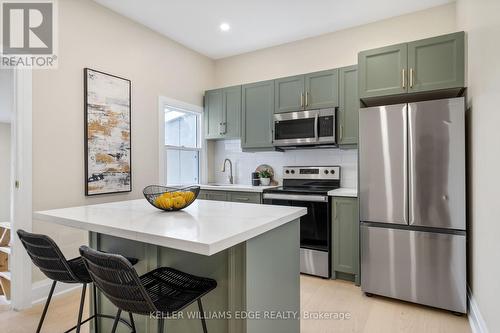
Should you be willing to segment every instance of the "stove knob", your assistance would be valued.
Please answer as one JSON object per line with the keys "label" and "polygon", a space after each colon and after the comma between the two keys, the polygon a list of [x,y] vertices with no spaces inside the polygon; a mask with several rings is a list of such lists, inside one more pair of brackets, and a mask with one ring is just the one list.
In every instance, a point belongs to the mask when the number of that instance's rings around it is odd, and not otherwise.
{"label": "stove knob", "polygon": [[335,174],[335,170],[332,169],[330,172],[331,174]]}
{"label": "stove knob", "polygon": [[290,173],[290,170],[286,170],[285,173],[288,174]]}
{"label": "stove knob", "polygon": [[330,172],[328,170],[324,170],[324,173],[327,174]]}
{"label": "stove knob", "polygon": [[291,173],[294,174],[295,172],[295,170],[291,170]]}

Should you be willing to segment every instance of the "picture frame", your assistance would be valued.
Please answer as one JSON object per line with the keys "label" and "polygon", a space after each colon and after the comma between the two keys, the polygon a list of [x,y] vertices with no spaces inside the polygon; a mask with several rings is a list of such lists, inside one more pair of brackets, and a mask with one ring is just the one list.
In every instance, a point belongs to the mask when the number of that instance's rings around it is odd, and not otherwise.
{"label": "picture frame", "polygon": [[85,160],[85,196],[132,192],[132,161],[131,138],[131,80],[89,68],[84,68],[84,118],[85,130],[84,138]]}

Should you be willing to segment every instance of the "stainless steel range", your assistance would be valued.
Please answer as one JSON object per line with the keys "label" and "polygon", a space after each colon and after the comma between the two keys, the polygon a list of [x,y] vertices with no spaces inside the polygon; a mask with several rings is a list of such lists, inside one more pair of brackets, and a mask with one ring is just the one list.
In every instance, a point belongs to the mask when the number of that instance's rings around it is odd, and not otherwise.
{"label": "stainless steel range", "polygon": [[300,228],[300,258],[301,272],[308,274],[329,278],[331,270],[330,268],[331,258],[330,248],[331,240],[331,204],[327,192],[340,187],[340,166],[323,166],[311,167],[291,166],[283,168],[283,186],[265,190],[263,196],[265,204],[306,207],[309,211],[306,216],[301,217]]}

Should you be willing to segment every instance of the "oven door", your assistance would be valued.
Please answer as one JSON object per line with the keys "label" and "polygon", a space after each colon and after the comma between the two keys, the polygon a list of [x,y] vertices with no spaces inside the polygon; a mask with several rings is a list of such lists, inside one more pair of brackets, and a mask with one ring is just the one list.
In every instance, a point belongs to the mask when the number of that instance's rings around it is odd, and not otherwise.
{"label": "oven door", "polygon": [[318,276],[329,279],[331,271],[330,234],[331,234],[330,227],[331,223],[330,214],[330,207],[328,197],[320,195],[303,195],[271,193],[264,193],[263,197],[265,204],[306,207],[308,213],[300,218],[300,271],[303,273]]}
{"label": "oven door", "polygon": [[328,196],[318,195],[300,195],[290,194],[268,193],[263,194],[264,204],[304,207],[307,207],[307,215],[300,217],[300,248],[329,252],[330,238],[330,222],[331,222]]}

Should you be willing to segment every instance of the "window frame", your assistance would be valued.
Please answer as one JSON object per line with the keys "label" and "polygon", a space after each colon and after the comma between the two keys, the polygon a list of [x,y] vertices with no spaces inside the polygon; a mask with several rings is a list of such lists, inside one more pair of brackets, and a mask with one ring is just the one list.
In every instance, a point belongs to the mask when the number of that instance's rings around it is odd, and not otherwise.
{"label": "window frame", "polygon": [[[167,165],[166,160],[167,150],[198,151],[198,183],[203,183],[206,178],[207,169],[206,160],[206,146],[203,139],[203,108],[200,106],[194,105],[166,97],[160,95],[159,100],[159,178],[159,184],[167,185]],[[165,121],[165,110],[170,107],[185,112],[193,114],[197,116],[197,147],[193,147],[172,145],[167,145],[165,141],[166,134]]]}

